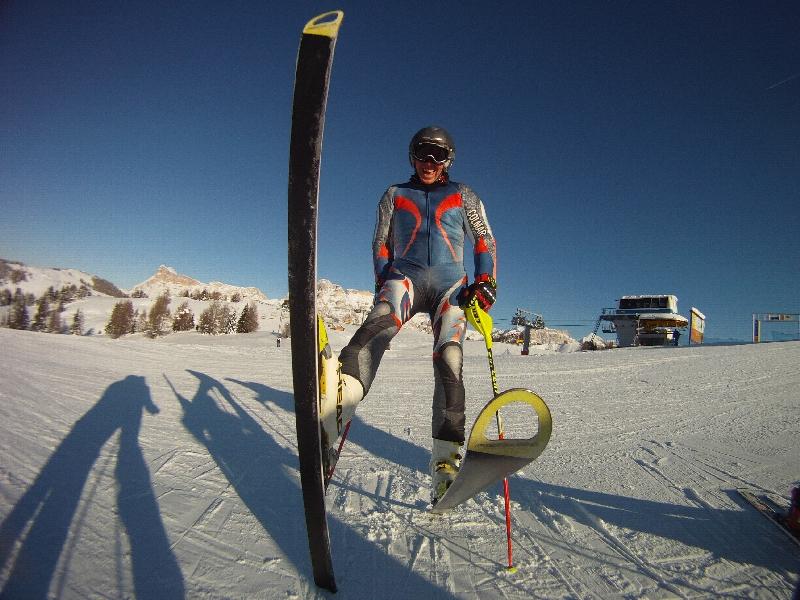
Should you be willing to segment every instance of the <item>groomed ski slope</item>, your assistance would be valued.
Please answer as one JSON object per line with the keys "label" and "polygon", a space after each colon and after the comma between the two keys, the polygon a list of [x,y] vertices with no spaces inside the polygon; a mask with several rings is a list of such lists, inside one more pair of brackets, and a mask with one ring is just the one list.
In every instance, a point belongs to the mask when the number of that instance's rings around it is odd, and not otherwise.
{"label": "groomed ski slope", "polygon": [[[498,490],[482,494],[445,517],[427,513],[430,404],[432,389],[429,336],[406,330],[394,340],[369,397],[360,408],[328,497],[339,598],[789,598],[797,582],[800,548],[730,491],[742,485],[786,494],[799,477],[797,441],[800,437],[800,342],[692,348],[627,349],[589,353],[546,352],[522,358],[515,346],[494,345],[500,388],[531,386],[549,403],[554,419],[554,435],[544,455],[511,481],[516,574],[506,573],[502,503]],[[8,597],[108,598],[327,598],[312,583],[298,481],[288,342],[278,349],[271,333],[206,338],[198,334],[175,334],[159,340],[51,335],[1,329],[0,388],[0,586]],[[466,345],[465,374],[470,419],[488,398],[490,387],[483,344],[472,340]],[[509,433],[525,434],[524,414],[508,411]],[[339,349],[353,331],[332,334],[332,344]]]}

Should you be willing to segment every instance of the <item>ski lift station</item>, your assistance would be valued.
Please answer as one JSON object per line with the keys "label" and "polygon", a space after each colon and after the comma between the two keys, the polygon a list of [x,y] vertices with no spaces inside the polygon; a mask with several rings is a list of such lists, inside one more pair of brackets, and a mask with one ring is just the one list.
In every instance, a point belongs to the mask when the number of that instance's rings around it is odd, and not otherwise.
{"label": "ski lift station", "polygon": [[545,329],[545,323],[543,317],[539,314],[519,308],[517,308],[515,314],[512,319],[512,325],[523,328],[522,342],[523,346],[521,354],[528,355],[531,341],[531,329]]}
{"label": "ski lift station", "polygon": [[602,323],[604,333],[616,333],[619,347],[676,345],[682,330],[688,328],[689,320],[678,313],[677,297],[673,295],[632,295],[619,298],[617,308],[604,308],[596,323],[595,334]]}

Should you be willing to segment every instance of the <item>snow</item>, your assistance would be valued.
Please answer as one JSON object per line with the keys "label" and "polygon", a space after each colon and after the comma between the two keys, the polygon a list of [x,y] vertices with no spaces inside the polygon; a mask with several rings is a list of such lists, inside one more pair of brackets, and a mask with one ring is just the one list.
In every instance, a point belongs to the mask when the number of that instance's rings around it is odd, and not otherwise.
{"label": "snow", "polygon": [[[0,279],[0,287],[7,288],[13,293],[17,287],[27,294],[31,293],[38,298],[42,295],[52,286],[56,291],[73,284],[79,289],[83,284],[92,288],[94,276],[88,273],[75,269],[69,269],[38,267],[31,267],[22,263],[0,259],[0,264],[6,264],[10,270],[24,273],[25,279],[12,284],[10,280]],[[106,295],[101,292],[94,291],[95,294]]]}
{"label": "snow", "polygon": [[[550,348],[522,357],[517,346],[497,342],[494,347],[500,388],[531,387],[547,401],[553,413],[553,440],[540,458],[510,480],[517,573],[507,573],[503,510],[499,486],[440,517],[427,512],[430,402],[433,387],[429,334],[406,329],[393,342],[367,400],[360,407],[328,494],[331,535],[339,598],[789,598],[797,582],[800,548],[733,493],[738,486],[769,490],[785,496],[798,479],[800,343],[670,348],[631,348],[594,352],[562,352]],[[0,329],[3,364],[0,380],[0,585],[4,597],[104,598],[331,598],[312,581],[298,479],[288,339],[277,348],[275,335],[264,326],[257,334],[210,337],[191,332],[161,338],[52,335]],[[464,349],[468,420],[487,401],[491,391],[482,341],[468,341]],[[511,437],[529,434],[525,412],[509,411],[505,420]],[[340,349],[355,330],[331,331],[332,345]]]}

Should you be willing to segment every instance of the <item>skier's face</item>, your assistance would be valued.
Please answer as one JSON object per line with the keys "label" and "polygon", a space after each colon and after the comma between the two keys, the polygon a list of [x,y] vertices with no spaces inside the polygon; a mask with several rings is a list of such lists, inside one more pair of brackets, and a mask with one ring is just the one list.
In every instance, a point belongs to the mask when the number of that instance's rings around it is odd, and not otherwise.
{"label": "skier's face", "polygon": [[439,180],[444,170],[444,164],[437,164],[432,161],[422,161],[415,159],[414,162],[416,172],[418,177],[423,184],[429,185],[434,183]]}

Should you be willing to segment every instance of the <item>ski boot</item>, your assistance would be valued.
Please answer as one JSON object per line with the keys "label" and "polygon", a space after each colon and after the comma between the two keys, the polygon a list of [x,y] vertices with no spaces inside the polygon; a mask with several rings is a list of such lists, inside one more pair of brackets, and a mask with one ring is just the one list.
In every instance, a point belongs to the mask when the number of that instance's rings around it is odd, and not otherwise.
{"label": "ski boot", "polygon": [[319,415],[321,427],[321,439],[323,470],[325,479],[329,478],[338,459],[338,452],[335,443],[354,414],[357,405],[363,396],[363,388],[356,378],[341,373],[341,364],[333,355],[323,324],[320,319],[319,332],[320,364],[319,369],[320,386]]}
{"label": "ski boot", "polygon": [[461,452],[461,444],[455,442],[442,440],[433,438],[432,454],[430,464],[430,469],[432,481],[431,498],[431,503],[434,507],[445,493],[457,475],[460,467],[462,457]]}

